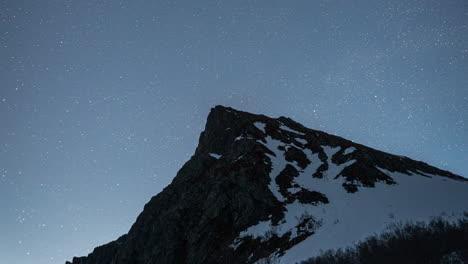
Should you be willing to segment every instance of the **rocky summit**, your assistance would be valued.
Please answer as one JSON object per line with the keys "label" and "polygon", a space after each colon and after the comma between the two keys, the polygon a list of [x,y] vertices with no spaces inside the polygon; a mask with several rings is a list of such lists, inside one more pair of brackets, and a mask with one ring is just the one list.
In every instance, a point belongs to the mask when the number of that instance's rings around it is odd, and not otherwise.
{"label": "rocky summit", "polygon": [[457,218],[463,211],[468,209],[468,183],[465,178],[412,159],[379,151],[330,134],[307,128],[287,117],[272,118],[240,111],[228,107],[216,106],[210,112],[205,129],[200,135],[199,144],[194,154],[178,172],[172,183],[148,202],[128,233],[105,245],[97,247],[87,257],[74,257],[71,264],[92,264],[221,263],[296,263],[316,255],[324,250],[348,246],[361,239],[384,230],[390,224],[398,221],[427,220],[434,216],[442,215],[447,218]]}

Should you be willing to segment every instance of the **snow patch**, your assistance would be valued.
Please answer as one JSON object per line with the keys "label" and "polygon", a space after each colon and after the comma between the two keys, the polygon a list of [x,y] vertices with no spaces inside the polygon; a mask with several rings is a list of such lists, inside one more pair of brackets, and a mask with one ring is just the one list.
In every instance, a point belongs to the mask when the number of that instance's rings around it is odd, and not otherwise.
{"label": "snow patch", "polygon": [[235,159],[232,163],[233,163],[241,159],[244,155],[243,154],[241,155]]}
{"label": "snow patch", "polygon": [[283,130],[295,133],[301,135],[305,135],[304,133],[294,130],[283,124],[279,127],[279,128]]}
{"label": "snow patch", "polygon": [[223,156],[215,153],[209,153],[210,156],[215,158],[218,159]]}
{"label": "snow patch", "polygon": [[256,128],[260,130],[264,133],[266,133],[265,126],[266,128],[266,124],[261,122],[255,122],[253,123]]}
{"label": "snow patch", "polygon": [[287,163],[281,150],[278,149],[278,146],[284,145],[284,143],[278,140],[273,139],[269,136],[265,137],[266,144],[260,140],[256,141],[262,144],[275,154],[273,155],[266,153],[266,155],[271,159],[271,165],[272,169],[270,173],[270,179],[269,189],[280,202],[284,201],[285,199],[279,191],[279,187],[276,183],[275,179],[279,174],[285,167]]}
{"label": "snow patch", "polygon": [[308,142],[305,140],[301,138],[295,138],[296,141],[304,145],[306,145]]}
{"label": "snow patch", "polygon": [[269,239],[265,239],[266,237],[266,233],[272,229],[272,225],[271,220],[267,220],[269,221],[262,221],[257,224],[250,227],[244,231],[241,232],[239,236],[241,238],[248,236],[257,237],[263,238],[262,241],[264,240],[265,241]]}
{"label": "snow patch", "polygon": [[346,149],[345,148],[343,155],[347,155],[355,151],[357,149],[355,147],[351,147]]}
{"label": "snow patch", "polygon": [[329,162],[331,163],[332,158],[334,154],[335,155],[341,148],[341,147],[322,146],[323,149],[327,157]]}

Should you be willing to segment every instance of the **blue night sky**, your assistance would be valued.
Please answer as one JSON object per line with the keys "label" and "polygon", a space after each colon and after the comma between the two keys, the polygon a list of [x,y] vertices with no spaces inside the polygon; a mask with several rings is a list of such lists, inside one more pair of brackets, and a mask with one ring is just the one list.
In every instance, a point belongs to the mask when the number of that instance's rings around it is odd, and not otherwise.
{"label": "blue night sky", "polygon": [[308,127],[335,134],[377,149],[423,161],[464,176],[468,175],[467,153],[468,143],[468,27],[467,2],[463,0],[388,0],[231,1],[169,1],[5,0],[0,5],[0,263],[61,264],[75,256],[87,255],[94,247],[110,241],[127,232],[146,202],[170,183],[179,168],[193,154],[210,108],[218,104],[275,117],[288,116]]}

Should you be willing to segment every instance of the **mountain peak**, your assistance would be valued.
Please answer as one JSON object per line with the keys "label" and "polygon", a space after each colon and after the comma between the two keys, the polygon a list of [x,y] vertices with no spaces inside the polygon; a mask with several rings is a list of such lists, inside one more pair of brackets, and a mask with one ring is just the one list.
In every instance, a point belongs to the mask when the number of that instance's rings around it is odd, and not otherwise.
{"label": "mountain peak", "polygon": [[[396,171],[408,174],[412,172],[417,173],[418,171],[423,173],[436,174],[463,181],[467,179],[462,177],[440,169],[430,166],[423,162],[410,159],[406,157],[385,153],[331,134],[308,128],[290,118],[282,116],[276,118],[244,112],[233,108],[218,105],[212,108],[207,120],[205,130],[201,135],[200,146],[211,145],[213,150],[222,152],[224,148],[243,137],[252,140],[264,140],[267,135],[286,144],[299,144],[299,147],[304,147],[309,148],[314,152],[323,152],[322,146],[340,147],[340,149],[333,158],[338,162],[342,163],[355,158],[360,162],[355,167],[370,165],[386,169],[392,171]],[[338,155],[345,153],[347,148],[357,150],[354,154],[346,153],[350,155]],[[350,168],[344,172],[351,173]]]}
{"label": "mountain peak", "polygon": [[425,218],[449,209],[459,211],[467,207],[464,203],[468,198],[467,179],[421,162],[379,151],[324,132],[307,128],[287,117],[272,118],[241,111],[219,105],[211,109],[194,155],[179,171],[171,184],[149,201],[128,234],[111,243],[97,248],[87,257],[73,258],[73,264],[96,264],[104,263],[127,264],[168,263],[254,263],[273,257],[282,263],[298,262],[318,250],[345,245],[383,228],[384,224],[397,220]]}

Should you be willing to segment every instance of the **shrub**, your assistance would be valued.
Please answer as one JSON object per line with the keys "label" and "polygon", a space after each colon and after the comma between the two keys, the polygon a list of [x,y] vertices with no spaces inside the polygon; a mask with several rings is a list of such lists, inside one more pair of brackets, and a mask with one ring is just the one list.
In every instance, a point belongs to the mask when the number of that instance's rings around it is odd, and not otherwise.
{"label": "shrub", "polygon": [[303,262],[301,264],[372,264],[376,263],[383,264],[399,263],[403,264],[407,263],[416,264],[420,263],[429,264],[435,263],[452,264],[459,264],[468,263],[468,213],[465,213],[465,217],[456,222],[450,222],[440,218],[435,218],[428,223],[422,222],[410,223],[400,223],[392,225],[382,234],[372,236],[357,244],[353,247],[335,250],[329,250],[320,255]]}

